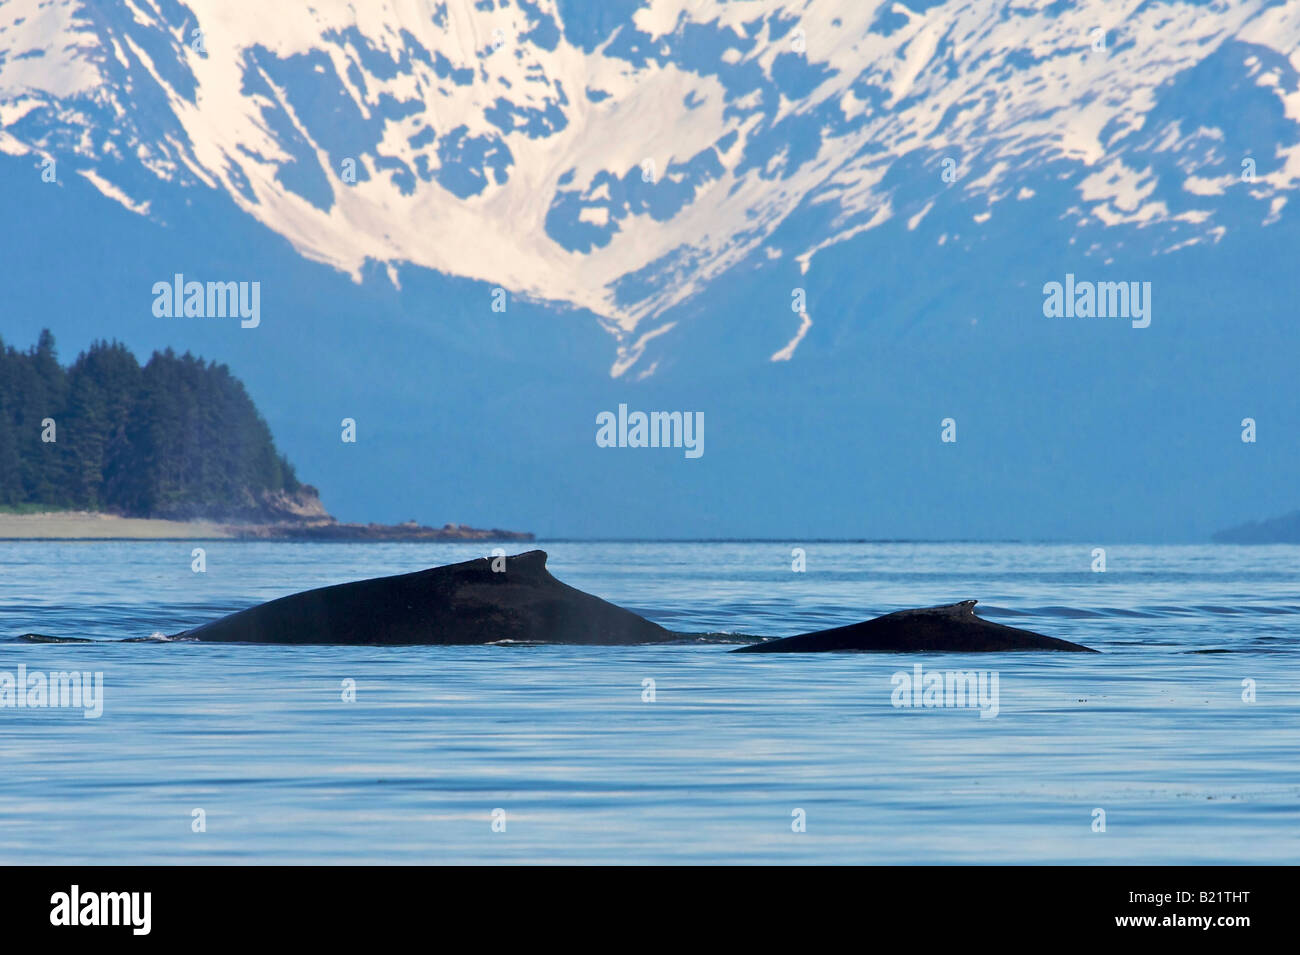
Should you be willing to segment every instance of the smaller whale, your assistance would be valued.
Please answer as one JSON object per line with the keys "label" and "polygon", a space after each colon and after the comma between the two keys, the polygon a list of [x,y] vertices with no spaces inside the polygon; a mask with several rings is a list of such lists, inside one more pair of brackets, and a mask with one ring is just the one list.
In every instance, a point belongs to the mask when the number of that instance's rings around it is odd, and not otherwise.
{"label": "smaller whale", "polygon": [[928,608],[903,610],[855,624],[740,647],[730,652],[784,653],[789,652],[987,652],[1033,650],[1049,650],[1079,652],[1098,652],[1084,646],[986,620],[974,615],[975,599]]}

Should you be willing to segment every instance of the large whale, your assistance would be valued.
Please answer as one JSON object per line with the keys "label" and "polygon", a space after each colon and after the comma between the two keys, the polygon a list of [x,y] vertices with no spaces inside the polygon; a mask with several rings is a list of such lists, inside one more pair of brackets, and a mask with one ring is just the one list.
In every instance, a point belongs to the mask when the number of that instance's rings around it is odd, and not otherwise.
{"label": "large whale", "polygon": [[329,586],[283,597],[174,635],[178,639],[218,642],[357,645],[482,644],[505,641],[587,644],[637,644],[673,641],[682,637],[629,611],[560,582],[546,570],[547,554],[539,549],[506,558],[482,558],[412,573]]}
{"label": "large whale", "polygon": [[782,653],[787,652],[984,652],[1042,650],[1097,652],[1081,645],[985,620],[974,613],[975,599],[928,608],[903,610],[855,624],[739,647],[734,652]]}

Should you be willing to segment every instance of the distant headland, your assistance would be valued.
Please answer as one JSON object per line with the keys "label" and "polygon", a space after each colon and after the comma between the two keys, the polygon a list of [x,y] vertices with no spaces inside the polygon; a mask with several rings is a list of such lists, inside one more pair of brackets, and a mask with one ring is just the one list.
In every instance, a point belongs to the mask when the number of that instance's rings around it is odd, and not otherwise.
{"label": "distant headland", "polygon": [[1214,542],[1223,543],[1256,544],[1279,543],[1300,543],[1300,509],[1281,516],[1261,521],[1251,522],[1217,532],[1213,536]]}
{"label": "distant headland", "polygon": [[411,521],[392,525],[341,523],[326,511],[314,486],[300,482],[288,458],[276,449],[269,427],[229,367],[166,349],[143,364],[121,343],[96,342],[66,369],[59,363],[52,334],[45,329],[34,348],[22,352],[0,340],[0,539],[110,539],[217,538],[343,541],[534,540],[531,533],[448,524],[436,528]]}

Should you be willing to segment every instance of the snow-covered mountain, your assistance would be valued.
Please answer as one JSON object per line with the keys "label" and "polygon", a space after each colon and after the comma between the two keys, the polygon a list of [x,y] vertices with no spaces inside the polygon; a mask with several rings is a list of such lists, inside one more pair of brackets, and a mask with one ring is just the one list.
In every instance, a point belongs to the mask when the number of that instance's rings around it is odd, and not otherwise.
{"label": "snow-covered mountain", "polygon": [[[167,346],[228,362],[248,385],[281,445],[341,519],[524,527],[545,535],[1025,537],[1206,539],[1215,529],[1294,510],[1300,412],[1292,381],[1300,340],[1300,220],[1290,199],[1300,180],[1300,1],[1036,0],[934,3],[863,0],[365,0],[0,0],[0,337],[21,348],[50,326],[67,360],[97,336],[122,339],[139,353]],[[596,416],[619,406],[703,413],[706,451],[700,458],[603,448],[594,441]],[[259,325],[157,317],[151,288],[178,273],[197,280],[261,281]],[[1044,286],[1075,281],[1146,289],[1147,325],[1045,315]],[[359,443],[339,443],[342,418],[358,421]],[[959,441],[942,443],[939,423],[952,418]]]}
{"label": "snow-covered mountain", "polygon": [[[1159,255],[1221,239],[1227,229],[1275,223],[1300,179],[1300,3],[1029,0],[931,3],[860,0],[564,0],[388,0],[269,3],[264,0],[9,0],[0,4],[0,151],[54,161],[134,212],[166,223],[184,215],[191,189],[218,190],[305,256],[359,278],[373,262],[387,267],[394,283],[409,265],[480,281],[522,297],[589,310],[617,337],[612,373],[651,373],[655,344],[676,322],[672,312],[745,263],[786,259],[811,272],[825,250],[894,221],[916,231],[938,202],[955,211],[925,243],[971,242],[979,227],[1042,190],[1039,178],[1071,185],[1056,215],[1073,223],[1088,254],[1102,264],[1126,241]],[[1244,85],[1274,96],[1288,124],[1264,141],[1252,118],[1212,100]],[[790,359],[818,314],[810,308],[767,348],[773,360]]]}

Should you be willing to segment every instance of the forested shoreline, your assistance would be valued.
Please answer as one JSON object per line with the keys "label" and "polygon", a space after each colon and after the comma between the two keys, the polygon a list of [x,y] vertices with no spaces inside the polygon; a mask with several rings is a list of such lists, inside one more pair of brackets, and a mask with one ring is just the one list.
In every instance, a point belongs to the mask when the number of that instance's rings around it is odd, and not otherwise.
{"label": "forested shoreline", "polygon": [[53,335],[44,329],[36,345],[23,352],[0,339],[0,508],[105,511],[129,516],[179,518],[222,518],[254,512],[265,495],[279,492],[296,495],[302,488],[287,457],[277,451],[269,428],[243,386],[226,365],[167,350],[154,353],[143,367],[125,344],[97,341],[66,368],[59,362]]}

